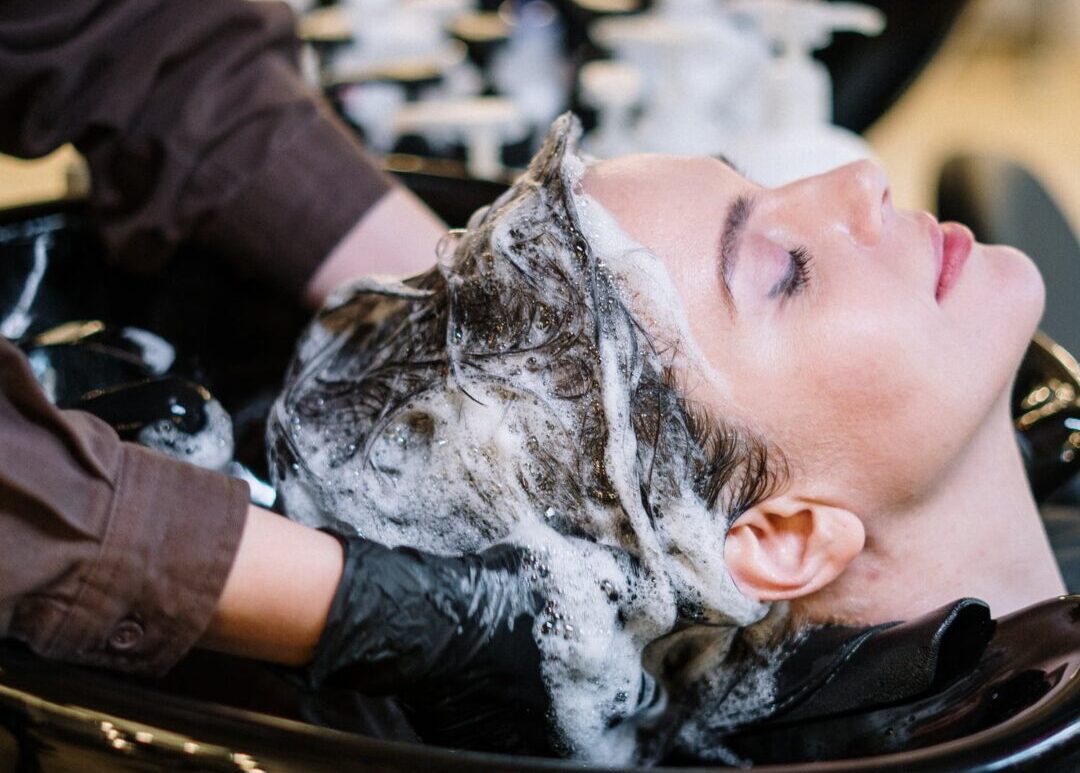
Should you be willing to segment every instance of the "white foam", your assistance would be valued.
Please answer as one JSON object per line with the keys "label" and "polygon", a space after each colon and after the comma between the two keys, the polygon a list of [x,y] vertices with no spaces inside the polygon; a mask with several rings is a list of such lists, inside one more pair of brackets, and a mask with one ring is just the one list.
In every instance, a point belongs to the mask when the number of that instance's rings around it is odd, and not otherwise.
{"label": "white foam", "polygon": [[[684,373],[691,369],[722,389],[727,380],[704,358],[691,333],[682,300],[662,260],[628,235],[598,200],[582,192],[580,183],[587,166],[572,155],[565,164],[582,228],[596,259],[618,279],[627,303],[656,340],[663,340],[671,353],[671,364]],[[659,558],[659,564],[686,588],[701,593],[705,610],[722,610],[725,619],[740,625],[748,625],[762,618],[766,610],[764,606],[748,598],[738,590],[723,561],[723,546],[727,528],[716,528],[724,515],[712,513],[688,490],[681,499],[670,505],[657,533],[663,545],[657,544],[658,552],[670,555],[667,547],[678,547],[678,560]],[[619,405],[609,407],[609,419],[616,419],[623,436],[609,446],[624,449],[622,459],[633,455],[626,451],[634,445],[628,419],[615,416],[630,409],[624,397],[629,393],[628,385],[620,382],[617,352],[601,351],[607,382],[604,389],[605,401],[620,401]],[[633,486],[634,476],[625,470],[617,479]],[[621,492],[623,501],[638,502],[632,491]]]}
{"label": "white foam", "polygon": [[[642,366],[632,325],[623,315],[604,315],[595,354],[599,359],[600,404],[608,432],[602,462],[616,501],[586,494],[569,503],[559,497],[540,458],[547,454],[587,476],[575,432],[578,404],[552,398],[548,362],[535,369],[507,360],[503,379],[476,376],[463,354],[470,343],[452,316],[448,322],[447,349],[452,366],[447,383],[420,392],[368,436],[362,449],[336,433],[333,412],[303,420],[294,407],[292,392],[318,377],[336,381],[350,374],[326,374],[347,337],[336,325],[315,324],[299,345],[298,367],[275,409],[270,434],[282,433],[299,462],[272,470],[287,514],[306,523],[352,531],[392,546],[407,545],[442,554],[478,551],[500,541],[523,545],[536,560],[530,580],[553,604],[536,621],[534,635],[541,651],[555,719],[570,756],[592,762],[629,763],[638,755],[636,726],[624,720],[633,715],[643,679],[642,652],[673,628],[680,603],[693,604],[705,622],[739,627],[759,621],[769,609],[741,595],[723,564],[726,516],[705,506],[687,481],[681,492],[663,501],[663,518],[651,519],[642,502],[630,397]],[[576,125],[565,120],[552,131],[568,133],[570,150],[559,161],[572,221],[587,237],[601,304],[609,291],[674,339],[687,362],[700,358],[689,339],[681,302],[661,262],[629,238],[599,204],[579,191],[585,164],[574,152]],[[490,245],[470,242],[470,233],[457,239],[458,258],[473,251],[512,256],[516,233],[533,228],[557,206],[537,179],[529,178],[493,205]],[[365,316],[363,325],[389,318],[419,293],[404,285],[368,281],[361,288],[391,299]],[[439,262],[452,292],[458,285],[453,260]],[[576,276],[582,269],[572,254],[559,257],[566,274]],[[356,289],[335,295],[336,305],[348,304]],[[766,678],[754,694],[766,696]]]}
{"label": "white foam", "polygon": [[[712,392],[719,395],[730,394],[727,377],[713,366],[702,352],[691,330],[682,299],[662,259],[632,238],[619,225],[615,217],[594,197],[584,192],[580,183],[573,187],[575,202],[584,234],[595,252],[619,281],[627,300],[637,317],[647,328],[658,343],[670,349],[671,363],[687,375],[692,374],[709,382]],[[579,160],[570,169],[579,181],[583,178],[588,166]]]}
{"label": "white foam", "polygon": [[14,340],[23,336],[29,329],[34,319],[31,309],[36,299],[39,288],[49,265],[48,250],[51,245],[52,237],[48,234],[40,234],[34,239],[33,265],[26,277],[18,300],[7,316],[0,320],[0,336]]}
{"label": "white foam", "polygon": [[207,423],[201,431],[191,434],[180,429],[171,421],[166,419],[147,426],[140,431],[137,438],[139,443],[164,454],[203,468],[220,471],[225,469],[232,459],[234,445],[231,419],[222,406],[215,399],[206,403]]}
{"label": "white foam", "polygon": [[176,352],[174,347],[161,337],[142,329],[133,327],[126,327],[121,330],[121,336],[140,348],[140,359],[156,374],[161,375],[167,372],[173,365],[176,359]]}

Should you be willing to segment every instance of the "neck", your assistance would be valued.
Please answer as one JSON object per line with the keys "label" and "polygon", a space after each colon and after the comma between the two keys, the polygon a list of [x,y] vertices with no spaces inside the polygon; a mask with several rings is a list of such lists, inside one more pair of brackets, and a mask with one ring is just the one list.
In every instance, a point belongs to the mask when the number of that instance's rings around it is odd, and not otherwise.
{"label": "neck", "polygon": [[839,621],[869,624],[914,617],[962,597],[978,597],[989,603],[994,616],[1001,616],[1064,592],[1064,586],[1032,496],[1015,437],[1006,394],[943,481],[927,498],[896,513],[878,515],[870,526],[866,549],[837,581],[801,604],[801,615],[817,621]]}

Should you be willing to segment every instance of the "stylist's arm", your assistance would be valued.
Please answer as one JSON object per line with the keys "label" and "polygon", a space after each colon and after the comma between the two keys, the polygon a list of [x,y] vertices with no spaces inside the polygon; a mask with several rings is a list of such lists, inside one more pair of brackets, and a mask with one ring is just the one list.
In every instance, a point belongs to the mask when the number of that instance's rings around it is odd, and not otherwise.
{"label": "stylist's arm", "polygon": [[[389,181],[298,75],[294,18],[283,4],[226,0],[67,0],[61,3],[9,0],[0,4],[0,153],[36,157],[71,141],[87,158],[92,175],[91,205],[112,260],[136,270],[154,271],[170,260],[177,244],[194,241],[315,304],[337,282],[365,272],[413,272],[430,265],[443,226],[419,201]],[[19,351],[0,337],[0,637],[18,638],[46,657],[150,674],[165,672],[200,640],[282,662],[299,663],[312,652],[342,570],[341,550],[335,539],[249,507],[245,484],[121,442],[109,427],[85,413],[58,410],[48,402]]]}
{"label": "stylist's arm", "polygon": [[363,273],[415,273],[430,266],[444,226],[412,194],[394,185],[299,75],[295,19],[285,4],[236,0],[76,0],[44,4],[36,0],[6,0],[0,4],[0,152],[27,158],[40,156],[70,142],[86,157],[92,175],[90,202],[112,260],[144,272],[161,268],[181,242],[195,242],[317,305],[336,283]]}

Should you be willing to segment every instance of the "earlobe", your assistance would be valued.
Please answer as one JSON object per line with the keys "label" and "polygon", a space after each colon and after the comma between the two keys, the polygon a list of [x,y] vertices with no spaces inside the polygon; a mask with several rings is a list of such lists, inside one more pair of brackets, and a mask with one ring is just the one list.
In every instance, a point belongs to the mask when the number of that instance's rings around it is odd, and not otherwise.
{"label": "earlobe", "polygon": [[865,540],[865,531],[861,520],[850,510],[793,496],[781,496],[766,501],[748,510],[731,526],[725,545],[725,557],[728,568],[740,589],[748,596],[763,601],[794,599],[811,594],[833,581],[862,550]]}

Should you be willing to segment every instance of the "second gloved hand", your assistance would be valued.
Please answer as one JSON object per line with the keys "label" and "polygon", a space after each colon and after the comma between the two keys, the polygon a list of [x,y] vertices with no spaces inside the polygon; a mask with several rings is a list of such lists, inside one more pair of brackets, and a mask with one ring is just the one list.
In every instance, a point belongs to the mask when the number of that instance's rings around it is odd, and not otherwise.
{"label": "second gloved hand", "polygon": [[312,683],[356,689],[369,694],[396,694],[420,735],[429,742],[456,747],[551,755],[559,746],[551,720],[549,695],[542,679],[541,655],[532,630],[545,601],[528,580],[530,555],[521,548],[500,544],[477,554],[457,557],[436,556],[407,548],[391,549],[357,536],[343,540],[346,552],[344,573],[309,671]]}

